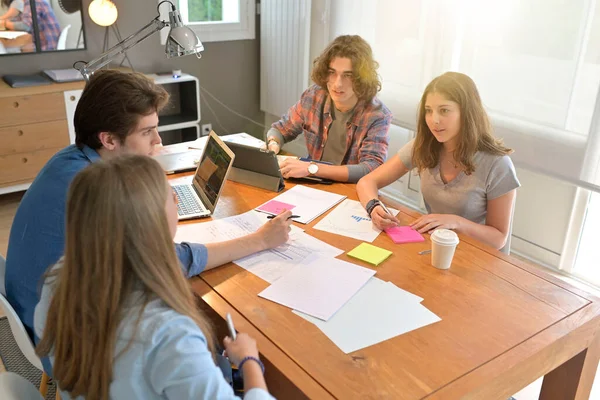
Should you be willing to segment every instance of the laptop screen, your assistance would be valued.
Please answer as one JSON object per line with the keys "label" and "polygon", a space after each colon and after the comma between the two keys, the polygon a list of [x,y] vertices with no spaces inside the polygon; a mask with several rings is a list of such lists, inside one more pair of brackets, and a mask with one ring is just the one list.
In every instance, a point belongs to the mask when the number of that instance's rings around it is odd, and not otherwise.
{"label": "laptop screen", "polygon": [[219,145],[212,135],[208,139],[204,151],[194,178],[194,186],[205,194],[207,199],[213,207],[218,199],[221,188],[223,187],[232,158],[225,147]]}

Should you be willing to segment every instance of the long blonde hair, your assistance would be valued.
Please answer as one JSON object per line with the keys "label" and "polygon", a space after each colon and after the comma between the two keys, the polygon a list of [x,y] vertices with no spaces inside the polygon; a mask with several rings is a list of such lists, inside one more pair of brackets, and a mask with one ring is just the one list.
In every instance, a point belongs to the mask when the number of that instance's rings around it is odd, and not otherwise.
{"label": "long blonde hair", "polygon": [[512,153],[512,149],[505,147],[500,139],[495,138],[492,133],[492,128],[475,83],[469,76],[456,72],[447,72],[431,81],[426,88],[422,96],[419,107],[417,126],[417,133],[414,144],[412,158],[412,163],[420,172],[424,169],[433,168],[438,164],[442,144],[437,141],[427,125],[425,118],[426,114],[425,105],[427,97],[430,93],[439,93],[448,100],[455,102],[459,105],[461,124],[457,148],[454,152],[454,158],[464,166],[466,174],[471,174],[476,169],[472,159],[478,150],[494,155],[506,155]]}
{"label": "long blonde hair", "polygon": [[38,355],[45,356],[52,354],[54,358],[53,373],[61,388],[74,396],[85,396],[87,400],[109,398],[109,388],[112,378],[118,327],[124,316],[125,306],[134,291],[142,293],[142,304],[136,325],[137,329],[143,308],[153,299],[160,299],[175,311],[192,318],[206,336],[210,350],[214,353],[214,337],[210,325],[198,309],[191,289],[183,275],[170,232],[165,207],[167,199],[167,184],[164,172],[156,161],[146,156],[129,155],[93,164],[78,174],[71,184],[67,198],[66,241],[62,268],[54,270],[54,292],[49,308],[42,339],[37,348]]}

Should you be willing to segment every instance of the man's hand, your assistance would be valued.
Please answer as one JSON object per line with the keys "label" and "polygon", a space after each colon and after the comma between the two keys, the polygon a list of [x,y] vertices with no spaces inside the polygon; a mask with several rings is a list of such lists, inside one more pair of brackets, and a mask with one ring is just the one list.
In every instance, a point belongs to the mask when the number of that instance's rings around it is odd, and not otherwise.
{"label": "man's hand", "polygon": [[277,154],[281,151],[280,146],[278,142],[274,140],[270,140],[267,144],[267,149],[274,152],[276,154]]}
{"label": "man's hand", "polygon": [[284,178],[301,178],[305,177],[309,175],[308,167],[310,163],[296,159],[285,159],[280,165],[280,169],[281,173]]}
{"label": "man's hand", "polygon": [[265,249],[274,248],[287,242],[291,228],[291,224],[292,220],[288,218],[293,214],[290,210],[285,210],[276,217],[270,220],[261,227],[256,233],[262,242]]}
{"label": "man's hand", "polygon": [[460,226],[461,221],[461,217],[455,215],[449,214],[430,214],[422,216],[409,225],[420,233],[432,233],[436,229],[445,229],[458,230]]}

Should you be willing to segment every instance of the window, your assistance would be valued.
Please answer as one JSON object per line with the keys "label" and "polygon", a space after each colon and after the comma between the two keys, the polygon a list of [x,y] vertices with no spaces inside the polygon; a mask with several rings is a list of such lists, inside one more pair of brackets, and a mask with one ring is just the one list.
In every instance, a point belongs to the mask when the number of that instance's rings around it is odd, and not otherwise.
{"label": "window", "polygon": [[[255,39],[255,21],[256,17],[255,2],[251,0],[176,0],[175,3],[184,23],[194,30],[202,42],[208,42]],[[165,42],[168,29],[164,29],[161,33],[161,44]],[[164,19],[168,19],[166,12],[168,8],[164,5],[161,9],[161,15]]]}

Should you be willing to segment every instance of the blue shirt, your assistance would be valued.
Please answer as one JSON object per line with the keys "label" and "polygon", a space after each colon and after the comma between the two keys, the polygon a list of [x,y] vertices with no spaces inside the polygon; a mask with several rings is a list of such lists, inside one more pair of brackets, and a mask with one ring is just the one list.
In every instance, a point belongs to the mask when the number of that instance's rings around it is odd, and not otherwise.
{"label": "blue shirt", "polygon": [[[100,160],[99,153],[85,145],[81,150],[74,144],[56,153],[41,170],[19,204],[11,229],[7,254],[5,280],[7,298],[33,339],[33,319],[34,309],[39,299],[40,279],[48,267],[56,263],[63,254],[65,238],[66,200],[69,185],[77,173],[92,163]],[[205,268],[207,260],[207,251],[205,246],[200,244],[182,243],[174,245],[183,268],[188,277],[198,275]]]}
{"label": "blue shirt", "polygon": [[[217,367],[208,348],[205,336],[192,319],[176,312],[159,299],[149,302],[143,310],[137,331],[135,326],[141,306],[139,293],[133,293],[130,298],[124,316],[117,331],[114,355],[113,371],[113,375],[109,390],[111,399],[175,399],[179,400],[192,399],[238,399],[224,377],[221,369]],[[48,281],[43,287],[40,301],[35,310],[35,332],[40,337],[43,331],[54,287],[53,281]],[[244,400],[272,400],[273,398],[266,390],[255,388],[245,393]],[[62,399],[72,399],[67,392],[61,392]],[[131,341],[131,345],[126,352],[120,353]],[[53,365],[54,361],[51,355],[50,360]]]}

